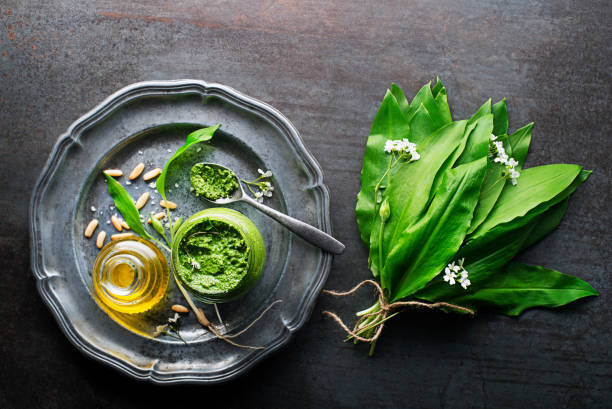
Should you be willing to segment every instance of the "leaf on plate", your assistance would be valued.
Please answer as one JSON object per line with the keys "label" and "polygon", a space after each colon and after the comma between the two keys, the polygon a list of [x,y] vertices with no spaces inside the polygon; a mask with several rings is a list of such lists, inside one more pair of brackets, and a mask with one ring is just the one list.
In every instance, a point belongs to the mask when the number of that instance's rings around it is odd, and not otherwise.
{"label": "leaf on plate", "polygon": [[166,162],[162,172],[156,180],[156,187],[163,199],[166,200],[165,189],[165,181],[168,170],[172,162],[186,151],[192,146],[198,143],[208,141],[213,138],[214,132],[221,126],[218,123],[216,126],[198,129],[187,136],[185,144],[177,150],[173,156]]}
{"label": "leaf on plate", "polygon": [[153,239],[153,238],[145,229],[140,219],[140,215],[138,209],[137,209],[133,200],[129,194],[123,187],[123,186],[112,177],[108,175],[104,174],[106,178],[108,190],[114,202],[115,206],[130,227],[130,229],[144,238]]}

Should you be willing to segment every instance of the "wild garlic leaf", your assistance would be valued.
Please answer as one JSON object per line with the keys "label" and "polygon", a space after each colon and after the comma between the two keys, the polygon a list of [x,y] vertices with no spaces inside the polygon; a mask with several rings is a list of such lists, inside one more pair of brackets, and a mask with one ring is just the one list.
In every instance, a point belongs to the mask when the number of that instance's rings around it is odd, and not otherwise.
{"label": "wild garlic leaf", "polygon": [[409,295],[422,288],[437,275],[457,252],[465,237],[476,203],[487,163],[487,158],[483,158],[447,171],[445,179],[425,214],[404,226],[397,240],[392,243],[381,276],[382,287],[388,289],[393,302]]}
{"label": "wild garlic leaf", "polygon": [[391,93],[395,98],[397,102],[401,112],[407,117],[409,112],[410,107],[406,97],[405,95],[399,86],[394,83],[393,82],[391,90]]}
{"label": "wild garlic leaf", "polygon": [[494,127],[492,133],[497,136],[507,135],[508,131],[508,119],[506,103],[506,99],[505,98],[493,105],[491,110],[494,116]]}
{"label": "wild garlic leaf", "polygon": [[508,144],[510,148],[509,153],[519,164],[518,168],[522,168],[527,155],[531,139],[532,131],[534,123],[530,123],[516,131],[508,136]]}
{"label": "wild garlic leaf", "polygon": [[173,222],[171,229],[171,235],[173,238],[175,234],[178,229],[182,223],[183,219],[183,215]]}
{"label": "wild garlic leaf", "polygon": [[[465,137],[464,132],[467,121],[459,121],[450,124],[429,135],[427,139],[417,146],[422,158],[415,162],[399,165],[395,171],[385,181],[386,187],[381,199],[388,198],[391,210],[391,216],[384,229],[383,242],[383,256],[391,248],[392,244],[396,242],[401,232],[408,224],[412,223],[420,216],[430,199],[430,195],[437,176],[441,180],[445,172],[452,164],[461,151],[457,149],[464,144]],[[375,276],[378,276],[379,256],[379,244],[378,235],[373,234],[369,239],[371,267]],[[373,217],[371,231],[376,232],[380,231],[380,219]]]}
{"label": "wild garlic leaf", "polygon": [[[509,221],[497,224],[486,231],[478,235],[474,234],[469,237],[469,240],[480,241],[486,242],[496,240],[498,236],[508,231],[519,228],[531,222],[536,217],[562,201],[568,197],[588,178],[591,173],[590,171],[580,170],[579,174],[572,181],[568,186],[549,200],[544,201],[532,208],[523,215],[518,216]],[[514,187],[506,184],[506,189]]]}
{"label": "wild garlic leaf", "polygon": [[408,113],[408,118],[411,119],[415,112],[416,112],[422,104],[429,114],[433,122],[434,129],[438,129],[451,121],[445,118],[444,113],[441,113],[432,93],[431,87],[431,83],[429,83],[424,85],[411,102]]}
{"label": "wild garlic leaf", "polygon": [[151,223],[152,226],[157,233],[162,236],[164,240],[165,240],[169,247],[171,247],[171,245],[170,241],[167,236],[166,236],[164,227],[161,221],[154,217],[154,216],[153,212],[150,212],[149,216]]}
{"label": "wild garlic leaf", "polygon": [[438,77],[436,80],[436,85],[432,89],[432,93],[440,115],[442,119],[445,124],[452,122],[452,119],[447,99],[446,89]]}
{"label": "wild garlic leaf", "polygon": [[493,114],[485,114],[474,121],[469,125],[472,130],[468,136],[465,147],[460,156],[455,163],[455,166],[471,162],[478,159],[487,157],[489,149],[489,142],[491,133],[493,129]]}
{"label": "wild garlic leaf", "polygon": [[375,187],[387,169],[391,157],[384,152],[384,146],[387,140],[399,139],[410,136],[409,122],[402,113],[395,97],[388,90],[374,119],[366,147],[361,174],[361,189],[357,197],[356,212],[358,224],[362,240],[369,244],[372,223],[375,217],[375,207],[376,203],[375,192]]}
{"label": "wild garlic leaf", "polygon": [[474,310],[485,307],[491,310],[512,316],[520,315],[524,310],[535,307],[553,308],[565,305],[580,298],[599,295],[589,284],[575,277],[547,268],[519,263],[510,263],[504,268],[492,275],[490,279],[479,288],[473,292],[448,300],[448,302],[468,307]]}
{"label": "wild garlic leaf", "polygon": [[[491,275],[508,263],[525,247],[528,242],[533,243],[550,233],[559,224],[566,209],[567,199],[561,203],[557,204],[538,216],[527,225],[508,231],[491,241],[480,240],[469,242],[461,247],[454,259],[465,259],[464,265],[469,274],[472,290],[478,289],[481,284],[489,279]],[[460,296],[466,292],[461,286],[451,286],[439,276],[433,280],[422,290],[415,294],[415,297],[431,301],[441,301]]]}
{"label": "wild garlic leaf", "polygon": [[162,172],[157,179],[156,184],[156,188],[164,200],[166,200],[165,187],[165,181],[169,167],[173,161],[184,153],[192,146],[198,143],[208,141],[213,138],[214,132],[221,126],[218,123],[216,126],[198,129],[187,136],[185,144],[177,150],[175,154],[166,162]]}
{"label": "wild garlic leaf", "polygon": [[475,239],[483,235],[495,226],[509,222],[516,218],[523,216],[531,210],[541,204],[549,201],[565,190],[580,173],[581,167],[577,165],[565,164],[556,164],[554,165],[547,165],[530,168],[522,171],[518,185],[514,186],[508,185],[503,191],[486,219],[472,234],[471,238]]}
{"label": "wild garlic leaf", "polygon": [[138,209],[137,209],[133,200],[129,194],[123,187],[123,186],[112,177],[105,174],[108,190],[114,202],[115,206],[131,229],[133,231],[144,238],[153,239],[153,238],[145,229],[140,219],[140,215]]}

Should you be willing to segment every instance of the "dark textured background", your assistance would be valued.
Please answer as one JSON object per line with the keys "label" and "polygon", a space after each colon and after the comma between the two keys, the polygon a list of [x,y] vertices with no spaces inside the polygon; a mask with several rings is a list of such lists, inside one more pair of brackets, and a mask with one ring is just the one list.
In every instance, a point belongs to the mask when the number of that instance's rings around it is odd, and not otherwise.
{"label": "dark textured background", "polygon": [[[152,407],[164,401],[177,405],[205,406],[220,398],[224,408],[327,407],[416,407],[595,408],[612,406],[612,315],[611,238],[612,129],[610,119],[611,1],[464,1],[211,1],[142,1],[0,0],[0,215],[0,265],[0,408],[108,408]],[[332,192],[332,218],[336,236],[349,246],[345,254],[336,258],[326,288],[343,289],[368,276],[366,250],[360,241],[353,214],[362,156],[371,121],[387,87],[397,81],[409,96],[438,74],[444,81],[455,118],[468,116],[487,99],[507,97],[512,131],[533,120],[536,124],[529,165],[572,161],[596,172],[571,201],[564,221],[556,232],[522,255],[521,259],[580,276],[600,291],[600,296],[555,311],[533,310],[516,319],[484,313],[473,321],[432,312],[408,312],[387,327],[374,358],[367,358],[367,347],[342,343],[342,332],[320,312],[331,308],[346,316],[371,303],[372,295],[366,290],[349,299],[320,298],[311,319],[288,346],[233,383],[213,387],[195,386],[159,387],[134,381],[82,355],[67,341],[37,294],[29,263],[27,207],[31,191],[55,140],[75,119],[122,86],[141,80],[191,78],[223,83],[278,107],[299,129],[308,147],[318,158]]]}

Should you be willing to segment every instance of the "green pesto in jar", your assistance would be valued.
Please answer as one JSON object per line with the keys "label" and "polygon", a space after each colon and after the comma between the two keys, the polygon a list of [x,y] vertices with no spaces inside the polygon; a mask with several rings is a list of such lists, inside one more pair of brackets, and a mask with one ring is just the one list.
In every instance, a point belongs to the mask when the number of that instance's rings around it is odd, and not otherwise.
{"label": "green pesto in jar", "polygon": [[201,195],[210,200],[214,200],[231,197],[232,195],[239,187],[235,173],[230,170],[212,166],[202,163],[198,163],[191,168],[190,177],[192,185],[197,195]]}
{"label": "green pesto in jar", "polygon": [[222,221],[207,219],[191,227],[188,233],[184,236],[179,245],[178,254],[180,267],[176,272],[184,283],[196,291],[203,293],[225,293],[236,288],[247,273],[249,266],[249,248],[243,236],[236,228]]}

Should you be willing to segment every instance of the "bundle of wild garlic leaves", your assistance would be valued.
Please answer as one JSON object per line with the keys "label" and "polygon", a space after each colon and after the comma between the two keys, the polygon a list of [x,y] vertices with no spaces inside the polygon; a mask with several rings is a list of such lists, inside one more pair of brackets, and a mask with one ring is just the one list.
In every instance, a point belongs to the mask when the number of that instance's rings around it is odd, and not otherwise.
{"label": "bundle of wild garlic leaves", "polygon": [[[451,116],[444,85],[438,80],[434,86],[426,84],[409,104],[401,89],[394,84],[386,94],[373,122],[364,157],[360,191],[357,197],[356,214],[361,237],[369,249],[369,267],[376,281],[367,280],[381,291],[378,300],[372,307],[357,314],[360,318],[352,331],[345,327],[335,314],[330,313],[354,339],[372,343],[371,352],[385,322],[404,307],[414,305],[472,314],[478,309],[486,308],[508,315],[517,315],[532,307],[557,307],[583,297],[598,294],[589,284],[579,279],[548,268],[512,262],[517,253],[549,234],[559,223],[567,207],[569,197],[592,173],[575,164],[557,164],[523,168],[531,138],[532,123],[508,135],[508,120],[505,99],[493,105],[489,99],[470,119],[454,121]],[[337,295],[351,294],[354,290],[344,293],[328,292]]]}

